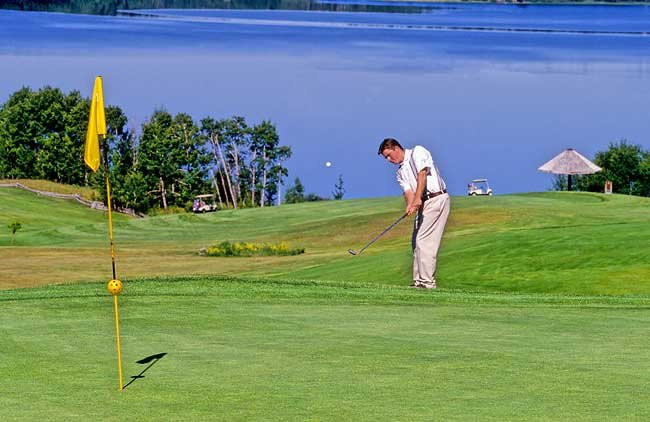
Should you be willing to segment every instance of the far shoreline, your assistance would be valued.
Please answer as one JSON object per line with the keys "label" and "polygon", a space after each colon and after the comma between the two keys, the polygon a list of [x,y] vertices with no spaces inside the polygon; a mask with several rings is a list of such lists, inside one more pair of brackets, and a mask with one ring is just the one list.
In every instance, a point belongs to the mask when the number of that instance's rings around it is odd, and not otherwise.
{"label": "far shoreline", "polygon": [[[139,7],[130,7],[129,1],[99,2],[79,5],[70,0],[66,1],[47,0],[40,2],[28,2],[20,4],[14,1],[0,0],[0,10],[6,10],[40,12],[54,12],[76,14],[107,15],[115,16],[121,13],[140,10],[163,10],[174,9],[189,10],[193,9],[204,10],[307,10],[298,5],[339,5],[381,7],[407,7],[422,8],[425,4],[436,5],[431,8],[440,7],[444,5],[483,5],[536,6],[650,6],[650,0],[617,1],[613,0],[460,0],[315,0],[279,0],[275,7],[269,7],[269,3],[262,0],[243,0],[234,7],[225,5],[232,5],[232,0],[217,0],[202,2],[202,7],[196,7],[196,2],[178,0],[176,1],[162,2],[168,7],[154,7],[162,3],[153,0],[148,3],[144,1],[139,3]],[[306,9],[311,11],[311,6]]]}
{"label": "far shoreline", "polygon": [[[501,5],[540,6],[548,5],[551,6],[606,6],[650,6],[650,1],[600,1],[596,0],[582,1],[564,1],[560,0],[554,1],[545,1],[525,0],[521,1],[515,0],[370,0],[368,1],[379,3],[420,3],[424,4],[428,3],[433,4],[480,4]],[[336,0],[334,0],[330,3],[336,3]]]}

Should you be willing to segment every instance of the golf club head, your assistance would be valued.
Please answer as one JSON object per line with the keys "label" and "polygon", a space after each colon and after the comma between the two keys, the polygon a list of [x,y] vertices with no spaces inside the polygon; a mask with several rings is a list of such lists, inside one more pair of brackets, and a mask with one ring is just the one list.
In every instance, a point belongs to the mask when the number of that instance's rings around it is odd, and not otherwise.
{"label": "golf club head", "polygon": [[348,249],[348,253],[350,253],[352,255],[356,256],[357,254],[358,253],[351,249]]}

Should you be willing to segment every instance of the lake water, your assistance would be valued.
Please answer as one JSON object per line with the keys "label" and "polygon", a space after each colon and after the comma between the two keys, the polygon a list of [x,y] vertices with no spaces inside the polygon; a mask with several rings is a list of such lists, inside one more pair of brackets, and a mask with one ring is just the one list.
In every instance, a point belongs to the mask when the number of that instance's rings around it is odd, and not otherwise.
{"label": "lake water", "polygon": [[106,102],[122,106],[136,128],[158,107],[174,112],[187,112],[199,119],[208,115],[219,118],[242,114],[252,124],[268,118],[278,126],[282,144],[290,145],[295,153],[289,162],[289,185],[297,175],[309,191],[329,196],[339,174],[343,175],[347,198],[401,194],[394,180],[394,169],[375,153],[380,140],[391,135],[407,145],[421,144],[430,148],[453,194],[463,194],[468,180],[487,177],[497,193],[548,190],[553,179],[535,169],[565,148],[572,147],[589,157],[622,138],[650,149],[649,101],[650,97],[650,8],[642,6],[539,6],[434,4],[415,13],[365,13],[275,10],[149,10],[137,15],[100,16],[0,11],[0,103],[24,85],[34,88],[50,85],[90,95],[95,74],[104,75]]}

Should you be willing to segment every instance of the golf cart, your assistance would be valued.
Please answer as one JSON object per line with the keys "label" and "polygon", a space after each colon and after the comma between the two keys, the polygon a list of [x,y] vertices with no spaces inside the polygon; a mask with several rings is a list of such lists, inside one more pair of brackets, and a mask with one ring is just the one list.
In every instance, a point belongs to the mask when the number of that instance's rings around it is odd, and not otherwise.
{"label": "golf cart", "polygon": [[214,201],[215,195],[213,194],[203,194],[195,196],[192,209],[194,213],[200,213],[216,211],[218,207]]}
{"label": "golf cart", "polygon": [[469,196],[486,195],[492,196],[493,192],[489,185],[487,179],[474,179],[468,184],[468,188],[467,192]]}

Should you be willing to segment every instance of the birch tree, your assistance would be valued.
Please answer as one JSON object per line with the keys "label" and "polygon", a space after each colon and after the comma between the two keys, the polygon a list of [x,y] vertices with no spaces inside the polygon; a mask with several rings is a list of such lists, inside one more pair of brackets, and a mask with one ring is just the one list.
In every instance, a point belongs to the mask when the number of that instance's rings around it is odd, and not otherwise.
{"label": "birch tree", "polygon": [[201,130],[205,137],[206,136],[210,143],[213,157],[213,166],[216,170],[221,186],[217,186],[217,190],[222,189],[224,193],[224,198],[228,207],[229,200],[229,196],[234,208],[237,209],[237,201],[235,195],[235,191],[230,176],[230,169],[224,157],[223,150],[221,147],[220,136],[220,123],[211,118],[208,117],[201,120]]}
{"label": "birch tree", "polygon": [[[246,164],[250,141],[249,130],[244,118],[240,116],[234,116],[228,119],[222,119],[217,122],[221,144],[226,155],[225,159],[231,170],[230,174],[234,190],[235,202],[242,203],[243,197],[241,192],[247,190],[247,185],[242,178],[243,168]],[[248,170],[246,167],[244,171]]]}

